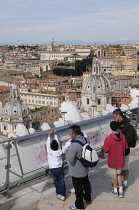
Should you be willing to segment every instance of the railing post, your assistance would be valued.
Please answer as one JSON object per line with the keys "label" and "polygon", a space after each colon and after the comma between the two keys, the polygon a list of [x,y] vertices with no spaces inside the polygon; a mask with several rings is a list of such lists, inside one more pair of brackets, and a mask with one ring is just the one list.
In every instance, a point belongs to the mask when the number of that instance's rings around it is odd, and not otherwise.
{"label": "railing post", "polygon": [[5,186],[6,192],[4,194],[7,198],[11,196],[9,194],[10,180],[10,170],[11,166],[10,161],[10,150],[12,147],[11,143],[10,142],[9,140],[5,147],[7,150],[7,165],[5,165],[6,173],[6,181]]}

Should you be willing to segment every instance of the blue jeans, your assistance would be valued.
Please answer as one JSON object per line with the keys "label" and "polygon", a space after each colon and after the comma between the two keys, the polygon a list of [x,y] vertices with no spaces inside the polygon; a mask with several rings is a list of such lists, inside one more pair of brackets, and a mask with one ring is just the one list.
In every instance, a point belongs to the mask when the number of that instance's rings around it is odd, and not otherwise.
{"label": "blue jeans", "polygon": [[56,189],[56,193],[59,195],[66,196],[65,183],[64,176],[64,172],[62,167],[58,167],[60,168],[56,168],[50,169],[50,171],[52,175],[54,183],[54,185]]}

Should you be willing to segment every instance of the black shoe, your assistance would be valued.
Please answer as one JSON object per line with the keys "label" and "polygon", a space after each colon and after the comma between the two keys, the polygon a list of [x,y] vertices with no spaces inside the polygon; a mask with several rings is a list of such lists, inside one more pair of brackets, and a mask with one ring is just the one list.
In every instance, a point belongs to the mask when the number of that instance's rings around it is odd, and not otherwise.
{"label": "black shoe", "polygon": [[86,205],[87,203],[88,205],[92,203],[92,201],[86,201]]}

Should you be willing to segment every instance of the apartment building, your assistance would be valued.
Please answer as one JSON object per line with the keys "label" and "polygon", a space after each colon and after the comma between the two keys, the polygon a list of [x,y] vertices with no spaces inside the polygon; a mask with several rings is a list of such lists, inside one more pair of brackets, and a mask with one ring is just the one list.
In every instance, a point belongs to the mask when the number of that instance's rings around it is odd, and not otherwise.
{"label": "apartment building", "polygon": [[87,57],[91,52],[91,47],[87,47],[81,48],[81,47],[79,48],[74,49],[76,50],[66,51],[61,51],[57,52],[59,51],[42,52],[40,56],[40,60],[48,60],[49,62],[49,60],[53,61],[51,60],[64,61],[71,61],[71,57],[73,58],[72,61],[74,58],[75,60],[78,55],[79,59],[81,55],[82,59]]}
{"label": "apartment building", "polygon": [[87,72],[83,72],[83,80],[86,80],[91,74],[92,76],[92,72],[86,71]]}
{"label": "apartment building", "polygon": [[20,69],[21,67],[24,71],[28,71],[32,72],[33,76],[34,75],[42,76],[46,72],[51,70],[51,65],[48,63],[43,63],[36,61],[34,62],[26,62],[21,65],[20,64]]}
{"label": "apartment building", "polygon": [[122,47],[114,47],[103,45],[97,45],[99,46],[95,46],[94,49],[93,47],[94,53],[97,57],[110,57],[108,56],[113,57],[117,57],[121,56],[123,51]]}
{"label": "apartment building", "polygon": [[46,106],[55,107],[59,107],[61,103],[65,100],[65,98],[62,94],[56,95],[52,94],[38,93],[26,92],[22,92],[20,93],[21,97],[21,98],[26,104],[36,106]]}
{"label": "apartment building", "polygon": [[126,87],[127,87],[132,84],[132,77],[125,76],[119,75],[121,76],[117,75],[119,76],[105,76],[109,79],[112,89],[112,90],[116,90],[121,91]]}
{"label": "apartment building", "polygon": [[124,90],[122,91],[113,91],[112,94],[112,105],[115,105],[117,107],[121,107],[122,104],[129,105],[130,104],[132,99],[131,98],[129,92],[130,91]]}
{"label": "apartment building", "polygon": [[109,51],[108,56],[117,57],[118,55],[118,57],[122,55],[123,50],[122,47],[109,47]]}
{"label": "apartment building", "polygon": [[35,130],[40,130],[41,125],[45,122],[49,124],[50,125],[51,125],[60,118],[60,111],[58,107],[42,107],[39,109],[35,109],[30,111],[30,113],[32,117],[32,124],[33,128],[37,129]]}
{"label": "apartment building", "polygon": [[63,85],[47,85],[49,86],[44,86],[43,88],[44,90],[56,92],[57,91],[64,92],[65,89]]}
{"label": "apartment building", "polygon": [[17,79],[18,78],[6,77],[0,77],[0,86],[6,86],[10,87],[15,86],[16,83],[20,83],[21,80]]}
{"label": "apartment building", "polygon": [[124,71],[137,71],[137,62],[138,62],[137,58],[132,56],[133,57],[129,56],[131,57],[127,56],[121,56],[121,69]]}
{"label": "apartment building", "polygon": [[96,58],[93,58],[93,63],[97,61],[97,63],[98,61],[101,67],[101,72],[103,73],[104,71],[104,73],[108,71],[112,71],[116,70],[117,71],[121,71],[121,60],[118,56],[118,58],[110,57],[100,57]]}

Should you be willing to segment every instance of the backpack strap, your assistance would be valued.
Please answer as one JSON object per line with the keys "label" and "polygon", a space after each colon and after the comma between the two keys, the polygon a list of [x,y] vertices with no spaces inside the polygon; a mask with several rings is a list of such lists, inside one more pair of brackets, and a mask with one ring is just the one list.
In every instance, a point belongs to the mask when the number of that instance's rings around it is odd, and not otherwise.
{"label": "backpack strap", "polygon": [[[71,143],[77,143],[81,145],[82,147],[86,144],[83,144],[81,141],[77,140],[75,140]],[[78,159],[80,162],[80,159],[76,157],[74,158]],[[87,139],[86,142],[87,144]]]}
{"label": "backpack strap", "polygon": [[82,146],[83,146],[89,142],[87,140],[84,136],[85,142],[85,144],[80,141],[75,139],[75,140],[72,141],[72,143],[78,143]]}
{"label": "backpack strap", "polygon": [[88,141],[87,140],[84,136],[84,138],[86,142],[87,145]]}
{"label": "backpack strap", "polygon": [[81,141],[77,140],[75,140],[71,143],[77,143],[81,145],[81,146],[85,146],[84,145]]}

